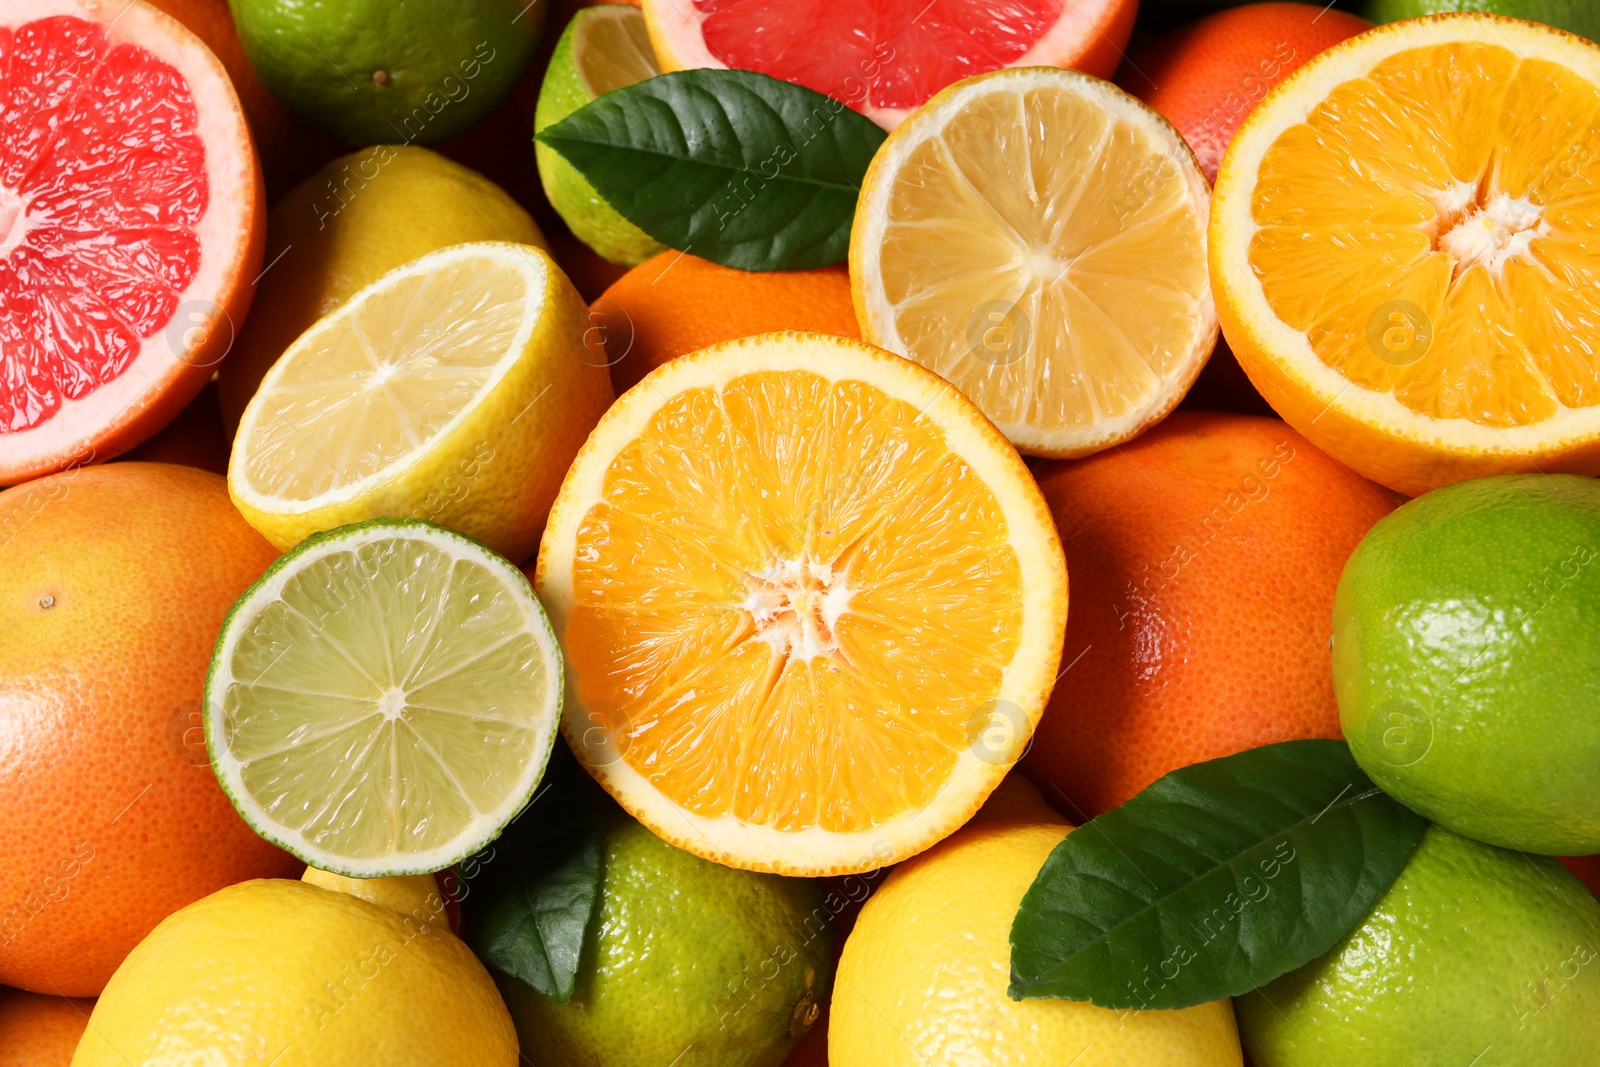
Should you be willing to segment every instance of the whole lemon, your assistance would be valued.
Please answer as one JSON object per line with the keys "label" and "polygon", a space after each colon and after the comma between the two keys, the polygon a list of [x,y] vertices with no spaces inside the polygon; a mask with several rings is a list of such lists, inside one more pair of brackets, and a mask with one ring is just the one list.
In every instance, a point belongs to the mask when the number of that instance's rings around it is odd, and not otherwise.
{"label": "whole lemon", "polygon": [[271,1064],[276,1067],[428,1067],[454,1063],[485,1067],[514,1067],[520,1055],[512,1024],[487,972],[463,942],[435,926],[359,898],[304,882],[272,879],[247,881],[215,893],[167,917],[125,960],[99,997],[73,1067],[124,1067],[128,1064]]}
{"label": "whole lemon", "polygon": [[839,965],[829,1027],[829,1067],[1129,1067],[1239,1067],[1242,1058],[1231,1005],[1224,1000],[1175,1011],[1118,1011],[1080,1002],[1051,999],[1009,1000],[1010,927],[1022,897],[1049,854],[1071,828],[1063,824],[993,821],[970,826],[900,866],[867,901],[845,945]]}
{"label": "whole lemon", "polygon": [[1240,1029],[1256,1067],[1591,1067],[1600,1055],[1600,901],[1555,860],[1506,851],[1432,826],[1394,884],[1360,924],[1323,957],[1237,1000]]}

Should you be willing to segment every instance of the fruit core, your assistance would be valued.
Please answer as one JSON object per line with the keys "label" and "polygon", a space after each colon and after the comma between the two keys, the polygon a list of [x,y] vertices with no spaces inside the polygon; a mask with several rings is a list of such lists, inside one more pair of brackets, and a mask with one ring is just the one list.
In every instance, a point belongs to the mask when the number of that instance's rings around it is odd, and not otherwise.
{"label": "fruit core", "polygon": [[1539,206],[1525,196],[1516,198],[1493,190],[1487,172],[1480,182],[1458,182],[1435,200],[1438,218],[1434,248],[1447,254],[1453,259],[1452,282],[1458,281],[1468,269],[1481,265],[1497,277],[1501,276],[1507,260],[1516,255],[1527,255],[1533,239],[1549,232]]}
{"label": "fruit core", "polygon": [[81,400],[126,371],[139,356],[143,341],[166,326],[201,262],[195,231],[208,206],[206,154],[189,85],[177,70],[137,44],[114,44],[103,27],[83,19],[60,15],[0,29],[0,97],[9,102],[0,138],[0,434],[28,430],[50,420],[66,400]]}
{"label": "fruit core", "polygon": [[839,652],[834,631],[840,616],[847,608],[851,592],[842,574],[837,576],[829,563],[797,559],[779,561],[758,574],[749,576],[750,595],[742,605],[751,616],[757,635],[785,660],[796,657],[806,660]]}

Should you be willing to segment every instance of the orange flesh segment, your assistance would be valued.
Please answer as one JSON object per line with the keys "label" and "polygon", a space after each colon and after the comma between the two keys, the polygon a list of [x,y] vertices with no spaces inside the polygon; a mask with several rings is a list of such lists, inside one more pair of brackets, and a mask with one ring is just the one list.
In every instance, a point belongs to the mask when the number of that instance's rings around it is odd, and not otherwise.
{"label": "orange flesh segment", "polygon": [[1251,205],[1256,232],[1248,256],[1279,319],[1305,335],[1318,358],[1360,387],[1390,394],[1414,413],[1502,428],[1534,424],[1568,409],[1600,404],[1600,309],[1595,282],[1600,270],[1600,195],[1589,180],[1600,157],[1600,90],[1570,69],[1492,44],[1459,42],[1403,50],[1333,90],[1302,123],[1284,131],[1263,156]]}
{"label": "orange flesh segment", "polygon": [[574,597],[564,643],[587,710],[616,729],[621,757],[674,803],[698,814],[789,830],[861,831],[930,802],[953,771],[975,713],[1000,692],[1002,673],[1018,649],[1023,609],[1020,568],[998,501],[969,465],[950,450],[940,430],[913,406],[859,381],[833,381],[802,371],[764,371],[736,378],[720,389],[691,388],[671,398],[607,468],[600,497],[581,521],[575,545]]}

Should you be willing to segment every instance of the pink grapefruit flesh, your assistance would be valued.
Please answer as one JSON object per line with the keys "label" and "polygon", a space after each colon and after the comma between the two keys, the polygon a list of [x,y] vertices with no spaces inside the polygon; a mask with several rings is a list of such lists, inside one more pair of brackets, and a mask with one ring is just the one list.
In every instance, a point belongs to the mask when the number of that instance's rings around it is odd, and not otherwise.
{"label": "pink grapefruit flesh", "polygon": [[260,179],[240,106],[222,66],[200,41],[174,20],[141,2],[92,5],[85,0],[0,0],[0,294],[0,486],[73,465],[110,458],[154,433],[203,386],[243,317],[260,259]]}
{"label": "pink grapefruit flesh", "polygon": [[1132,0],[877,0],[845,3],[834,0],[644,0],[643,7],[656,53],[665,70],[717,67],[751,70],[807,86],[843,102],[890,129],[939,90],[960,79],[1008,66],[1061,66],[1109,78],[1121,58],[1138,5]]}

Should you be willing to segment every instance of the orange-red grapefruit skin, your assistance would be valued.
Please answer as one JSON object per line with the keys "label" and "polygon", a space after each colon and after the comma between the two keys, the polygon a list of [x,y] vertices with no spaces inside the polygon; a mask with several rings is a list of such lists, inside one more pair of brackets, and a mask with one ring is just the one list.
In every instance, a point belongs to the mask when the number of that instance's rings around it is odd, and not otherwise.
{"label": "orange-red grapefruit skin", "polygon": [[1022,767],[1051,803],[1078,822],[1118,805],[1170,770],[1260,745],[1295,738],[1341,736],[1329,656],[1334,589],[1346,558],[1372,524],[1395,507],[1399,498],[1333,461],[1277,419],[1181,411],[1129,444],[1082,461],[1038,463],[1033,467],[1062,537],[1074,589],[1058,680]]}
{"label": "orange-red grapefruit skin", "polygon": [[0,984],[77,997],[96,995],[127,952],[166,915],[226,885],[254,877],[293,876],[298,862],[256,836],[237,815],[211,773],[200,726],[203,683],[223,615],[276,555],[232,508],[222,477],[188,467],[126,462],[66,471],[0,493],[0,685],[0,912]]}

